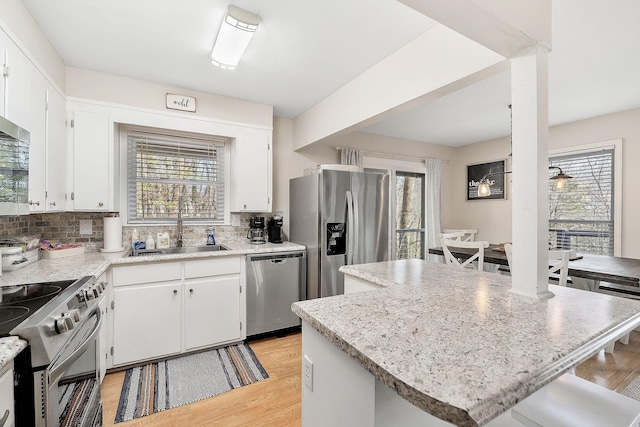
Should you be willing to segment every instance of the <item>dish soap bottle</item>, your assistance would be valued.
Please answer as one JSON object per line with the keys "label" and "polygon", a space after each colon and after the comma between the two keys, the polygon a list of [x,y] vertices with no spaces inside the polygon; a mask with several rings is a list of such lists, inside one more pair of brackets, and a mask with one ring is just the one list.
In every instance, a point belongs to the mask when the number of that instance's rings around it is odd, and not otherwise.
{"label": "dish soap bottle", "polygon": [[137,249],[136,246],[136,244],[139,238],[139,236],[136,228],[134,228],[131,238],[131,247],[133,250]]}
{"label": "dish soap bottle", "polygon": [[214,234],[213,228],[207,228],[207,245],[216,245],[216,242]]}
{"label": "dish soap bottle", "polygon": [[146,249],[154,249],[155,247],[155,243],[153,238],[151,234],[149,234],[146,240]]}

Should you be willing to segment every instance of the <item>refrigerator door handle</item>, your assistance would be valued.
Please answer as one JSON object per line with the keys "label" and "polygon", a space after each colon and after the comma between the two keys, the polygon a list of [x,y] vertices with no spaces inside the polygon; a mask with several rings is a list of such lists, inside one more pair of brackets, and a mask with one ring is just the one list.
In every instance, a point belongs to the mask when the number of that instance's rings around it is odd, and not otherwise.
{"label": "refrigerator door handle", "polygon": [[346,250],[347,254],[346,260],[346,264],[349,265],[353,264],[354,237],[355,226],[354,209],[354,204],[353,197],[351,191],[346,191],[347,211],[347,224],[346,228],[347,238],[347,246]]}
{"label": "refrigerator door handle", "polygon": [[352,194],[353,217],[354,221],[353,222],[353,243],[352,250],[353,254],[352,259],[352,263],[362,263],[359,252],[362,245],[360,238],[360,219],[358,198],[358,194],[356,193],[354,198]]}

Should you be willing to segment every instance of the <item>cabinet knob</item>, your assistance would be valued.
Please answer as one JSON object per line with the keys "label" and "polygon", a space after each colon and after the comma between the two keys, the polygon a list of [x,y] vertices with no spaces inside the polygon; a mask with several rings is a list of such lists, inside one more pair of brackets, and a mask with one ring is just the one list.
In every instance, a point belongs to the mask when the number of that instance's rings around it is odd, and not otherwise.
{"label": "cabinet knob", "polygon": [[190,289],[189,292],[192,293],[195,291],[192,289]]}
{"label": "cabinet knob", "polygon": [[98,205],[101,207],[104,205],[103,202],[99,202]]}
{"label": "cabinet knob", "polygon": [[179,293],[178,292],[178,291],[174,289],[173,292],[175,294]]}
{"label": "cabinet knob", "polygon": [[34,202],[32,201],[27,202],[30,204],[28,205],[34,205],[39,206],[40,202],[39,204],[39,201]]}

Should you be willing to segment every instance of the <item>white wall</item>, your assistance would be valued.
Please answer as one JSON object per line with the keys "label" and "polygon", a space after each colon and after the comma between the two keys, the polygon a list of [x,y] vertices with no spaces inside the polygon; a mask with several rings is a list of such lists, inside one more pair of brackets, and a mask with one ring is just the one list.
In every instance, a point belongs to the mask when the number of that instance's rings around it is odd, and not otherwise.
{"label": "white wall", "polygon": [[303,176],[305,169],[313,168],[320,164],[331,163],[336,163],[340,160],[335,150],[330,145],[317,145],[300,152],[295,152],[293,146],[293,120],[285,118],[276,118],[274,120],[273,147],[273,211],[283,211],[283,227],[284,237],[288,240],[289,232],[289,180],[293,178]]}
{"label": "white wall", "polygon": [[71,67],[67,67],[67,73],[66,84],[68,97],[72,97],[149,109],[166,111],[166,94],[171,93],[196,97],[196,113],[183,113],[189,117],[200,116],[222,121],[256,125],[271,128],[273,123],[273,106],[264,104],[166,85],[136,79]]}
{"label": "white wall", "polygon": [[[622,146],[622,257],[640,258],[640,243],[637,238],[640,234],[640,223],[637,219],[640,208],[640,194],[635,183],[640,181],[640,172],[637,161],[640,157],[640,108],[627,111],[551,127],[549,135],[549,150],[557,149],[622,138]],[[456,149],[455,162],[451,165],[454,171],[453,182],[455,190],[449,198],[443,191],[443,228],[478,228],[478,239],[497,243],[511,241],[511,187],[507,187],[507,200],[466,201],[466,165],[507,158],[510,151],[509,138],[501,138]]]}

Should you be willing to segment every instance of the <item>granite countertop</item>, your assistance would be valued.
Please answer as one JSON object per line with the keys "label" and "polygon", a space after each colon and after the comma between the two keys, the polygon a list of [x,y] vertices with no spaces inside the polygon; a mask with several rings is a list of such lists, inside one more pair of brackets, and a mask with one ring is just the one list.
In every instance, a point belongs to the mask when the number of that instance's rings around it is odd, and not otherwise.
{"label": "granite countertop", "polygon": [[229,242],[219,242],[231,250],[193,253],[187,254],[149,255],[133,257],[128,256],[131,250],[113,253],[89,253],[54,259],[42,259],[11,272],[4,272],[0,278],[0,286],[9,286],[21,284],[76,279],[88,275],[101,276],[111,265],[134,264],[152,262],[191,259],[225,256],[244,255],[256,253],[282,252],[300,250],[304,250],[305,246],[290,242],[279,244],[268,243],[257,245],[241,242],[233,241]]}
{"label": "granite countertop", "polygon": [[[89,253],[54,259],[42,259],[11,272],[4,272],[0,278],[0,286],[10,286],[23,284],[65,280],[74,280],[87,275],[101,276],[111,265],[122,264],[140,263],[227,256],[245,255],[249,254],[305,250],[305,246],[289,242],[278,244],[267,243],[259,245],[233,241],[231,242],[220,242],[231,250],[182,254],[152,255],[129,257],[130,249],[114,253]],[[17,355],[28,343],[16,337],[0,338],[0,369]]]}
{"label": "granite countertop", "polygon": [[12,360],[27,346],[27,342],[15,336],[7,337],[0,338],[0,372],[6,364]]}
{"label": "granite countertop", "polygon": [[615,297],[563,287],[549,286],[555,297],[541,302],[510,293],[511,277],[481,272],[418,260],[400,260],[342,267],[343,273],[384,286],[377,290],[299,302],[293,305],[293,311],[335,345],[351,356],[377,378],[420,409],[460,426],[475,426],[484,424],[640,324],[640,301]]}

